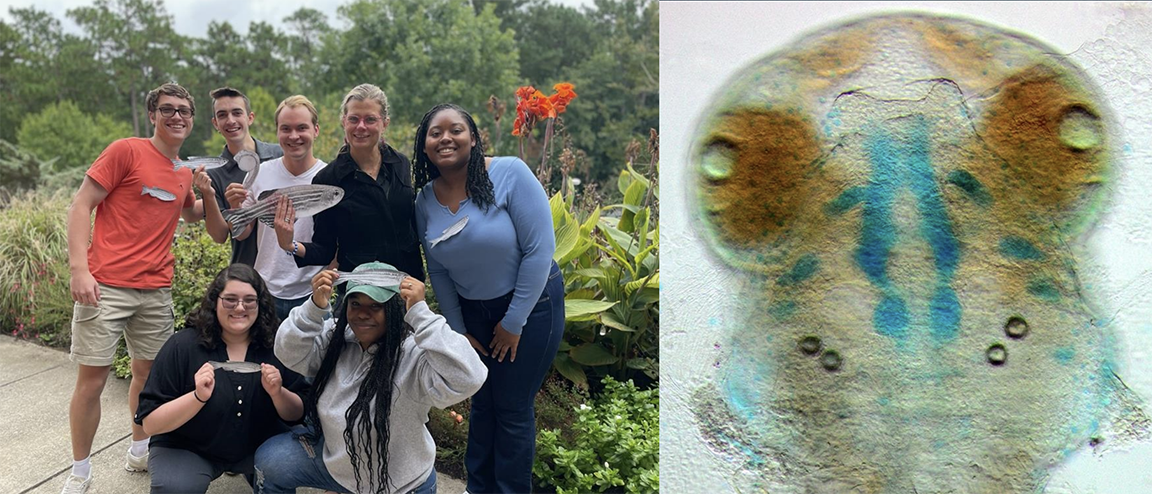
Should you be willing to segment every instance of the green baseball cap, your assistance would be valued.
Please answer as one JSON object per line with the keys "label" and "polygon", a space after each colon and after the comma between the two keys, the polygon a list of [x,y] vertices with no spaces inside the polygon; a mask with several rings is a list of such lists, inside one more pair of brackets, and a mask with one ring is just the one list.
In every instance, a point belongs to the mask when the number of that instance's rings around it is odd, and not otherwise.
{"label": "green baseball cap", "polygon": [[[378,286],[356,281],[350,281],[347,283],[348,287],[345,297],[349,296],[355,293],[362,293],[379,303],[383,303],[387,301],[399,292],[399,285]],[[391,270],[396,271],[396,268],[388,264],[379,262],[371,262],[357,266],[353,271],[354,273],[366,270]]]}

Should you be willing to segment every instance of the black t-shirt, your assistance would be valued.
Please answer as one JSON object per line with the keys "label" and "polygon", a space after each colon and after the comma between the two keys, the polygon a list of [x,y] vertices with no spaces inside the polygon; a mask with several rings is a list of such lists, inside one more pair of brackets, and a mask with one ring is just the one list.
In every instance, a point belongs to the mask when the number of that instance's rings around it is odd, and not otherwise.
{"label": "black t-shirt", "polygon": [[[231,209],[225,195],[226,187],[232,183],[242,183],[247,173],[240,169],[227,145],[225,145],[220,157],[229,160],[224,166],[206,171],[216,192],[217,203],[221,211]],[[253,234],[241,241],[231,239],[232,253],[230,263],[242,263],[253,267],[257,254],[257,246],[256,235]],[[282,157],[283,153],[279,145],[266,143],[253,139],[260,162]]]}
{"label": "black t-shirt", "polygon": [[[187,422],[173,431],[152,436],[150,445],[189,450],[213,462],[232,463],[248,457],[269,437],[290,430],[279,417],[270,398],[260,381],[260,373],[238,373],[217,368],[213,393],[197,414]],[[146,385],[141,393],[135,421],[140,425],[146,416],[162,405],[193,390],[195,373],[209,360],[228,361],[226,345],[218,340],[215,349],[210,350],[199,344],[197,328],[185,328],[169,338],[156,357]],[[253,343],[249,347],[244,361],[271,364],[280,370],[285,387],[299,394],[308,387],[302,377],[286,368],[275,356],[271,348],[259,348]]]}

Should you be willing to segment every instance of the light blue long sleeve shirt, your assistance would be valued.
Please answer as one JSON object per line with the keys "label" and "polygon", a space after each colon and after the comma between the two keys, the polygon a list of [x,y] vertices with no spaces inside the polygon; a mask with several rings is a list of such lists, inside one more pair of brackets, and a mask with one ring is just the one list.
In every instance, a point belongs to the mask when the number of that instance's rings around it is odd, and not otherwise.
{"label": "light blue long sleeve shirt", "polygon": [[[458,297],[474,300],[490,300],[513,292],[513,298],[500,324],[510,333],[519,335],[529,314],[537,302],[545,285],[555,250],[555,241],[550,207],[546,193],[526,163],[515,157],[496,157],[490,162],[488,173],[493,184],[495,202],[486,212],[477,207],[470,197],[464,200],[455,214],[437,200],[432,182],[425,185],[416,199],[417,230],[425,251],[429,276],[442,312],[455,332],[466,333]],[[457,233],[432,244],[466,216],[466,226]]]}

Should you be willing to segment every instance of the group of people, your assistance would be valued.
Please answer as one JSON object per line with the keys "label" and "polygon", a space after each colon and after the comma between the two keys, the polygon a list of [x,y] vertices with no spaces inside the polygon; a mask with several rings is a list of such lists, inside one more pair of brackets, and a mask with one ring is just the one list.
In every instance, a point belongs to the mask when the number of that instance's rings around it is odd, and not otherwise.
{"label": "group of people", "polygon": [[[390,121],[388,99],[379,87],[363,83],[347,93],[340,108],[345,144],[329,164],[312,154],[320,123],[313,103],[299,94],[281,101],[274,116],[279,145],[256,141],[248,131],[255,118],[246,95],[229,86],[212,91],[212,126],[225,137],[224,166],[207,170],[172,166],[194,123],[195,99],[181,86],[169,83],[152,90],[145,101],[153,137],[120,139],[109,145],[88,171],[68,213],[68,239],[74,309],[71,359],[80,365],[69,413],[74,464],[62,492],[85,493],[92,482],[91,449],[100,418],[100,397],[121,335],[132,361],[128,403],[134,423],[125,468],[150,473],[152,492],[205,492],[210,482],[226,472],[245,475],[255,492],[293,492],[299,486],[339,492],[435,492],[435,445],[426,427],[430,407],[445,408],[472,396],[466,459],[468,493],[530,492],[535,445],[534,400],[564,334],[564,281],[553,259],[555,244],[547,195],[525,163],[514,157],[487,157],[475,122],[466,109],[446,103],[428,110],[418,127],[411,161],[382,137]],[[181,332],[175,334],[170,288],[173,275],[172,238],[180,217],[189,222],[202,220],[215,242],[232,242],[231,264],[217,275]],[[340,202],[314,216],[298,218],[288,197],[278,198],[274,222],[233,229],[223,211],[249,206],[271,191],[310,183],[342,188]],[[397,283],[338,280],[342,273],[393,269],[406,275]],[[432,312],[425,301],[424,263],[443,316]],[[236,156],[258,157],[258,171],[244,171]]]}

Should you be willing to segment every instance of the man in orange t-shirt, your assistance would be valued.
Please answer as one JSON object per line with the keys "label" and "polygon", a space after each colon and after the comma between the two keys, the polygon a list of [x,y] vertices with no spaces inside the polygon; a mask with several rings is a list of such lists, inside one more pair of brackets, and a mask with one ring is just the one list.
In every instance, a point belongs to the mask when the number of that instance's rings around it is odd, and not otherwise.
{"label": "man in orange t-shirt", "polygon": [[[170,286],[175,262],[170,248],[179,217],[196,222],[191,170],[174,168],[173,162],[193,126],[194,100],[185,88],[169,82],[149,92],[146,101],[149,119],[155,129],[152,138],[126,138],[111,143],[90,167],[68,212],[68,241],[72,296],[75,302],[72,330],[71,359],[80,365],[69,412],[74,465],[64,487],[64,493],[85,493],[91,482],[90,455],[100,416],[100,399],[121,334],[125,338],[131,361],[132,378],[129,390],[130,421],[156,354],[174,329]],[[148,438],[141,427],[132,423],[132,445],[127,454],[127,470],[146,471]],[[96,210],[94,229],[90,229],[92,209]]]}

